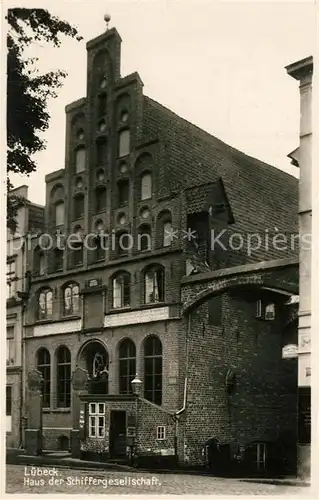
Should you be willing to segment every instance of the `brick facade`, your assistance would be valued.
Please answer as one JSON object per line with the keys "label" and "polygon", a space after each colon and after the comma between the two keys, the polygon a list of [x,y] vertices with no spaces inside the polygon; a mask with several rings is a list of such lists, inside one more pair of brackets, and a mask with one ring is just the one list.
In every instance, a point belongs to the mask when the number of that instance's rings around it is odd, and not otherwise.
{"label": "brick facade", "polygon": [[[293,428],[294,364],[284,366],[281,356],[283,319],[286,313],[282,298],[298,292],[295,267],[287,268],[283,257],[296,255],[294,251],[261,248],[249,254],[246,243],[240,250],[210,249],[212,230],[225,230],[225,244],[238,231],[245,237],[254,232],[281,231],[289,235],[296,231],[297,183],[289,175],[239,152],[179,117],[143,94],[141,81],[137,73],[120,78],[120,37],[114,29],[88,43],[88,96],[66,107],[66,155],[65,168],[46,176],[47,202],[45,212],[46,229],[57,243],[56,230],[68,235],[80,226],[84,236],[96,231],[96,223],[101,224],[111,238],[111,247],[98,259],[92,250],[84,249],[82,262],[74,263],[72,252],[67,247],[57,270],[53,249],[44,252],[46,266],[43,274],[34,271],[37,240],[29,251],[28,268],[33,275],[26,317],[26,361],[28,369],[36,368],[39,349],[46,348],[50,356],[50,407],[43,409],[44,448],[57,449],[79,422],[74,422],[71,407],[75,396],[72,390],[70,408],[59,408],[57,404],[57,349],[65,345],[71,357],[71,373],[78,367],[89,369],[86,354],[91,346],[104,349],[108,358],[108,394],[85,396],[86,405],[100,397],[105,404],[105,430],[110,429],[111,411],[126,411],[126,425],[135,412],[136,424],[135,446],[139,456],[176,453],[180,461],[194,464],[202,461],[201,449],[206,440],[212,437],[238,444],[254,439],[277,439],[283,430]],[[160,405],[145,399],[144,341],[155,335],[162,345],[161,375],[162,401]],[[142,382],[142,396],[126,398],[119,394],[119,344],[125,338],[133,340],[136,351],[136,374]],[[145,272],[150,265],[160,266],[164,273],[163,294],[150,304],[145,300],[146,286]],[[114,277],[120,272],[127,272],[130,282],[129,304],[114,308]],[[258,296],[276,301],[276,319],[270,322],[255,319],[255,305]],[[80,306],[74,315],[64,313],[64,288],[71,282],[79,286]],[[82,451],[108,451],[108,434],[103,439],[81,438]],[[50,289],[52,310],[44,320],[38,317],[40,291]],[[134,243],[124,256],[113,243],[124,230],[130,234]],[[137,244],[139,232],[146,224],[151,236],[151,248],[142,251]],[[236,389],[230,396],[225,389],[226,374],[230,368],[236,371]],[[167,247],[163,241],[163,222],[170,222],[175,235]],[[130,131],[130,146],[123,156],[119,153],[121,132]],[[146,173],[151,175],[151,193],[143,199],[141,178]],[[64,220],[57,228],[54,205],[64,202]],[[76,156],[80,149],[85,149],[85,164],[82,171],[76,171]],[[220,297],[220,318],[214,306],[209,306],[213,294]],[[165,440],[156,439],[157,426],[165,426]],[[195,244],[189,236],[188,230],[196,227],[199,234]],[[275,258],[282,259],[282,269],[270,263]],[[96,198],[103,192],[102,206],[97,209]],[[83,196],[79,214],[76,210],[76,199]],[[255,262],[257,269],[236,267]],[[123,181],[126,189],[119,195]],[[98,158],[103,145],[103,158]]]}

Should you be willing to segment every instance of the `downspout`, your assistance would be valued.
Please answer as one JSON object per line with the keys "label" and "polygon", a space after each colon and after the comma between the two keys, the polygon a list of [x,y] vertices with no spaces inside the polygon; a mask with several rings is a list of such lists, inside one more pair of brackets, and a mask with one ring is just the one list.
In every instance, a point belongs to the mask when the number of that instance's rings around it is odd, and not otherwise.
{"label": "downspout", "polygon": [[[177,444],[179,429],[179,419],[182,413],[186,410],[187,400],[188,378],[189,353],[189,342],[191,323],[191,315],[189,312],[188,317],[187,327],[186,340],[186,355],[185,370],[184,391],[183,400],[183,404],[182,408],[175,413],[175,454],[178,458]],[[185,436],[183,439],[183,443],[185,446]]]}
{"label": "downspout", "polygon": [[[24,315],[26,306],[24,297],[22,293],[21,318],[21,325],[20,347],[21,357],[20,362],[21,362],[20,385],[20,415],[19,422],[20,420],[19,433],[19,448],[23,448],[23,420],[25,400],[25,389],[24,391],[25,381],[24,371],[25,369],[25,360],[24,337]],[[22,245],[22,270],[21,274],[22,282],[22,292],[25,292],[25,240]]]}

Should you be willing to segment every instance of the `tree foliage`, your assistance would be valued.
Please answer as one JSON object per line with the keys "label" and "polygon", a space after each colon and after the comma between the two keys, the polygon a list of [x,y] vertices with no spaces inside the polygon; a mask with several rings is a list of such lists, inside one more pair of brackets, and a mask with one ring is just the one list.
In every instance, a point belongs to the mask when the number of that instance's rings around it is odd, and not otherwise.
{"label": "tree foliage", "polygon": [[[39,59],[35,57],[30,58],[25,55],[26,49],[39,42],[49,43],[56,47],[60,47],[63,37],[70,37],[79,41],[81,39],[76,28],[52,15],[47,10],[38,9],[14,8],[8,10],[7,19],[9,27],[7,37],[7,189],[11,190],[10,173],[17,173],[29,175],[39,167],[34,159],[34,154],[45,149],[46,144],[42,134],[48,129],[50,117],[48,109],[48,99],[57,97],[57,90],[62,86],[63,80],[67,75],[65,71],[60,69],[42,74],[38,68]],[[25,201],[13,196],[7,196],[7,226],[14,231],[16,227],[15,218],[19,207]]]}

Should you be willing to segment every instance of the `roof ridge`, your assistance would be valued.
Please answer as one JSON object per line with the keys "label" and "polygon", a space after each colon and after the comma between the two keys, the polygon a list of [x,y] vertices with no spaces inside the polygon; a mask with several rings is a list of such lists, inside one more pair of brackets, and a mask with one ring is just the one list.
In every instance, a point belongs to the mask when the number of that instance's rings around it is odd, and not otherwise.
{"label": "roof ridge", "polygon": [[242,157],[250,161],[257,162],[264,167],[268,169],[274,170],[279,173],[279,175],[287,176],[291,179],[295,179],[297,181],[296,177],[288,172],[280,169],[274,165],[272,165],[250,155],[230,145],[219,138],[215,136],[184,118],[179,115],[154,99],[148,96],[144,95],[144,98],[149,101],[157,107],[162,111],[168,113],[173,116],[180,120],[195,131],[200,134],[201,138],[206,141],[211,143],[212,140],[216,141],[223,147],[223,151],[227,151],[232,154]]}

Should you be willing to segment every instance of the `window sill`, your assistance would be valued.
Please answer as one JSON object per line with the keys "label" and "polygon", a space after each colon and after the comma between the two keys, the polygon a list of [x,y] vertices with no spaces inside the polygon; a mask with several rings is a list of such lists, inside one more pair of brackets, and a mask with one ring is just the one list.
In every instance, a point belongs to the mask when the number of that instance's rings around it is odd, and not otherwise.
{"label": "window sill", "polygon": [[46,413],[71,413],[71,408],[43,408],[43,412]]}
{"label": "window sill", "polygon": [[158,301],[156,302],[152,302],[141,304],[141,308],[158,307],[164,306],[166,304],[165,301]]}
{"label": "window sill", "polygon": [[128,312],[132,310],[130,306],[123,306],[125,307],[112,308],[109,312],[108,314],[114,314],[124,312]]}

